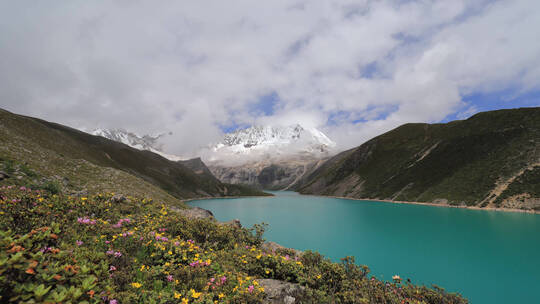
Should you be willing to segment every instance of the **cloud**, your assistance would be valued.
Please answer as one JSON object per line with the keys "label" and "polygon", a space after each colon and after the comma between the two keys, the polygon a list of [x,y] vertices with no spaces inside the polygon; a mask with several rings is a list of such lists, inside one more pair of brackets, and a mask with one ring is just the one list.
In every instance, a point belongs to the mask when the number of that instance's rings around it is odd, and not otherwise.
{"label": "cloud", "polygon": [[0,2],[0,106],[18,113],[36,116],[81,128],[118,127],[141,133],[173,132],[167,143],[168,152],[186,154],[221,138],[223,126],[265,123],[287,124],[297,122],[322,129],[343,148],[355,146],[372,137],[406,122],[437,122],[453,114],[481,111],[482,107],[463,97],[509,89],[523,96],[540,89],[540,3],[531,0],[501,1],[366,1],[292,1],[279,0],[263,2],[239,1],[66,1],[47,2]]}

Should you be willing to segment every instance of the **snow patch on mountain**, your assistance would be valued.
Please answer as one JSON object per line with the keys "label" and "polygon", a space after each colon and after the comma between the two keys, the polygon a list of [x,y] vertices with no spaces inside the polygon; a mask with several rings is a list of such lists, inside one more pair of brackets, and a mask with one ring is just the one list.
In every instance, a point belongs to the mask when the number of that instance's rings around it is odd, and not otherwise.
{"label": "snow patch on mountain", "polygon": [[163,157],[173,161],[185,160],[186,158],[174,155],[168,154],[163,151],[163,145],[158,141],[165,136],[169,136],[173,133],[163,133],[155,135],[139,135],[135,133],[127,131],[123,129],[104,129],[98,128],[89,132],[87,132],[91,134],[97,136],[101,136],[106,138],[112,140],[123,143],[127,145],[136,149],[143,150],[147,150],[153,152],[162,156]]}
{"label": "snow patch on mountain", "polygon": [[250,162],[271,161],[287,158],[320,158],[328,156],[336,146],[336,143],[331,140],[323,133],[315,128],[305,128],[298,124],[287,126],[254,126],[226,134],[221,142],[211,146],[208,152],[203,154],[205,159],[211,163],[234,164],[245,163]]}

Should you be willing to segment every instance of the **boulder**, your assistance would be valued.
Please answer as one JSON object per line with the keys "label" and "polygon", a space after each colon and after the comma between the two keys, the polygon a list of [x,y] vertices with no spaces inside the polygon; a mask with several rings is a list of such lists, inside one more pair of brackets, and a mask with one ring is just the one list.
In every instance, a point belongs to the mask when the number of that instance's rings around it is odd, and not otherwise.
{"label": "boulder", "polygon": [[110,198],[110,202],[115,203],[121,203],[126,201],[127,199],[126,197],[120,194],[115,194],[114,196]]}
{"label": "boulder", "polygon": [[214,217],[211,211],[201,208],[197,207],[193,207],[191,208],[183,209],[175,208],[174,210],[184,216],[190,219],[214,219]]}
{"label": "boulder", "polygon": [[233,219],[233,220],[226,222],[222,223],[222,225],[227,225],[237,228],[242,228],[242,226],[240,220],[236,219]]}
{"label": "boulder", "polygon": [[263,287],[266,295],[263,303],[272,304],[282,303],[291,304],[296,303],[300,303],[299,298],[302,298],[305,288],[300,285],[278,280],[272,279],[260,279],[258,281],[261,287]]}
{"label": "boulder", "polygon": [[293,252],[295,256],[300,256],[302,253],[302,251],[290,248],[287,248],[281,245],[271,241],[267,241],[262,244],[261,247],[262,250],[268,253],[274,253],[277,251],[291,251]]}

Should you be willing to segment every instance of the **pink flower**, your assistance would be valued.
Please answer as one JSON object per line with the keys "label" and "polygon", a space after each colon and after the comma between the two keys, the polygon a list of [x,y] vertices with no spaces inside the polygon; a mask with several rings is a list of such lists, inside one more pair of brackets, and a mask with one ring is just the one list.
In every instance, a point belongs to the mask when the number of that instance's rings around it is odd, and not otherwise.
{"label": "pink flower", "polygon": [[227,279],[226,276],[224,276],[220,278],[222,284],[224,284],[225,283]]}
{"label": "pink flower", "polygon": [[76,242],[77,246],[80,246],[84,243],[82,241],[78,240]]}
{"label": "pink flower", "polygon": [[173,276],[171,275],[167,275],[167,277],[166,277],[168,282],[169,282],[173,281]]}
{"label": "pink flower", "polygon": [[109,271],[116,271],[117,268],[115,266],[111,265]]}
{"label": "pink flower", "polygon": [[113,299],[109,301],[109,304],[118,304],[118,301],[115,299]]}
{"label": "pink flower", "polygon": [[254,288],[253,284],[252,286],[251,284],[248,288],[248,290],[251,294],[253,292]]}
{"label": "pink flower", "polygon": [[122,255],[122,253],[120,252],[115,252],[114,255],[116,257],[121,257]]}

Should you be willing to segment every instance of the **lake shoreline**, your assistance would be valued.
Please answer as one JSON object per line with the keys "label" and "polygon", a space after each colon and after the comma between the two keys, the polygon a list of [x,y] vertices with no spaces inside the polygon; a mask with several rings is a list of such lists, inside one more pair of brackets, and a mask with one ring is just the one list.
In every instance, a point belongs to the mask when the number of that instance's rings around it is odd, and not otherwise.
{"label": "lake shoreline", "polygon": [[508,208],[481,207],[473,206],[452,205],[446,204],[438,204],[423,202],[402,201],[388,200],[377,199],[363,198],[356,198],[336,196],[315,195],[309,194],[303,194],[301,195],[315,196],[319,196],[331,198],[343,199],[361,201],[371,201],[388,203],[399,204],[404,204],[421,205],[438,207],[455,208],[475,210],[493,211],[502,212],[526,213],[533,214],[540,214],[540,211]]}
{"label": "lake shoreline", "polygon": [[[308,194],[304,194],[298,193],[301,195],[307,196],[324,197],[342,199],[358,201],[371,201],[388,203],[399,204],[406,204],[419,205],[439,207],[454,208],[474,210],[492,211],[503,212],[523,213],[536,214],[540,214],[540,210],[529,210],[509,208],[480,207],[474,206],[451,205],[447,204],[438,204],[423,202],[405,201],[385,200],[381,199],[361,198],[357,198],[337,196],[322,195]],[[225,199],[248,198],[265,198],[275,196],[273,195],[271,196],[236,196],[214,197],[205,197],[182,200],[183,203],[187,203],[192,201],[214,199]]]}

